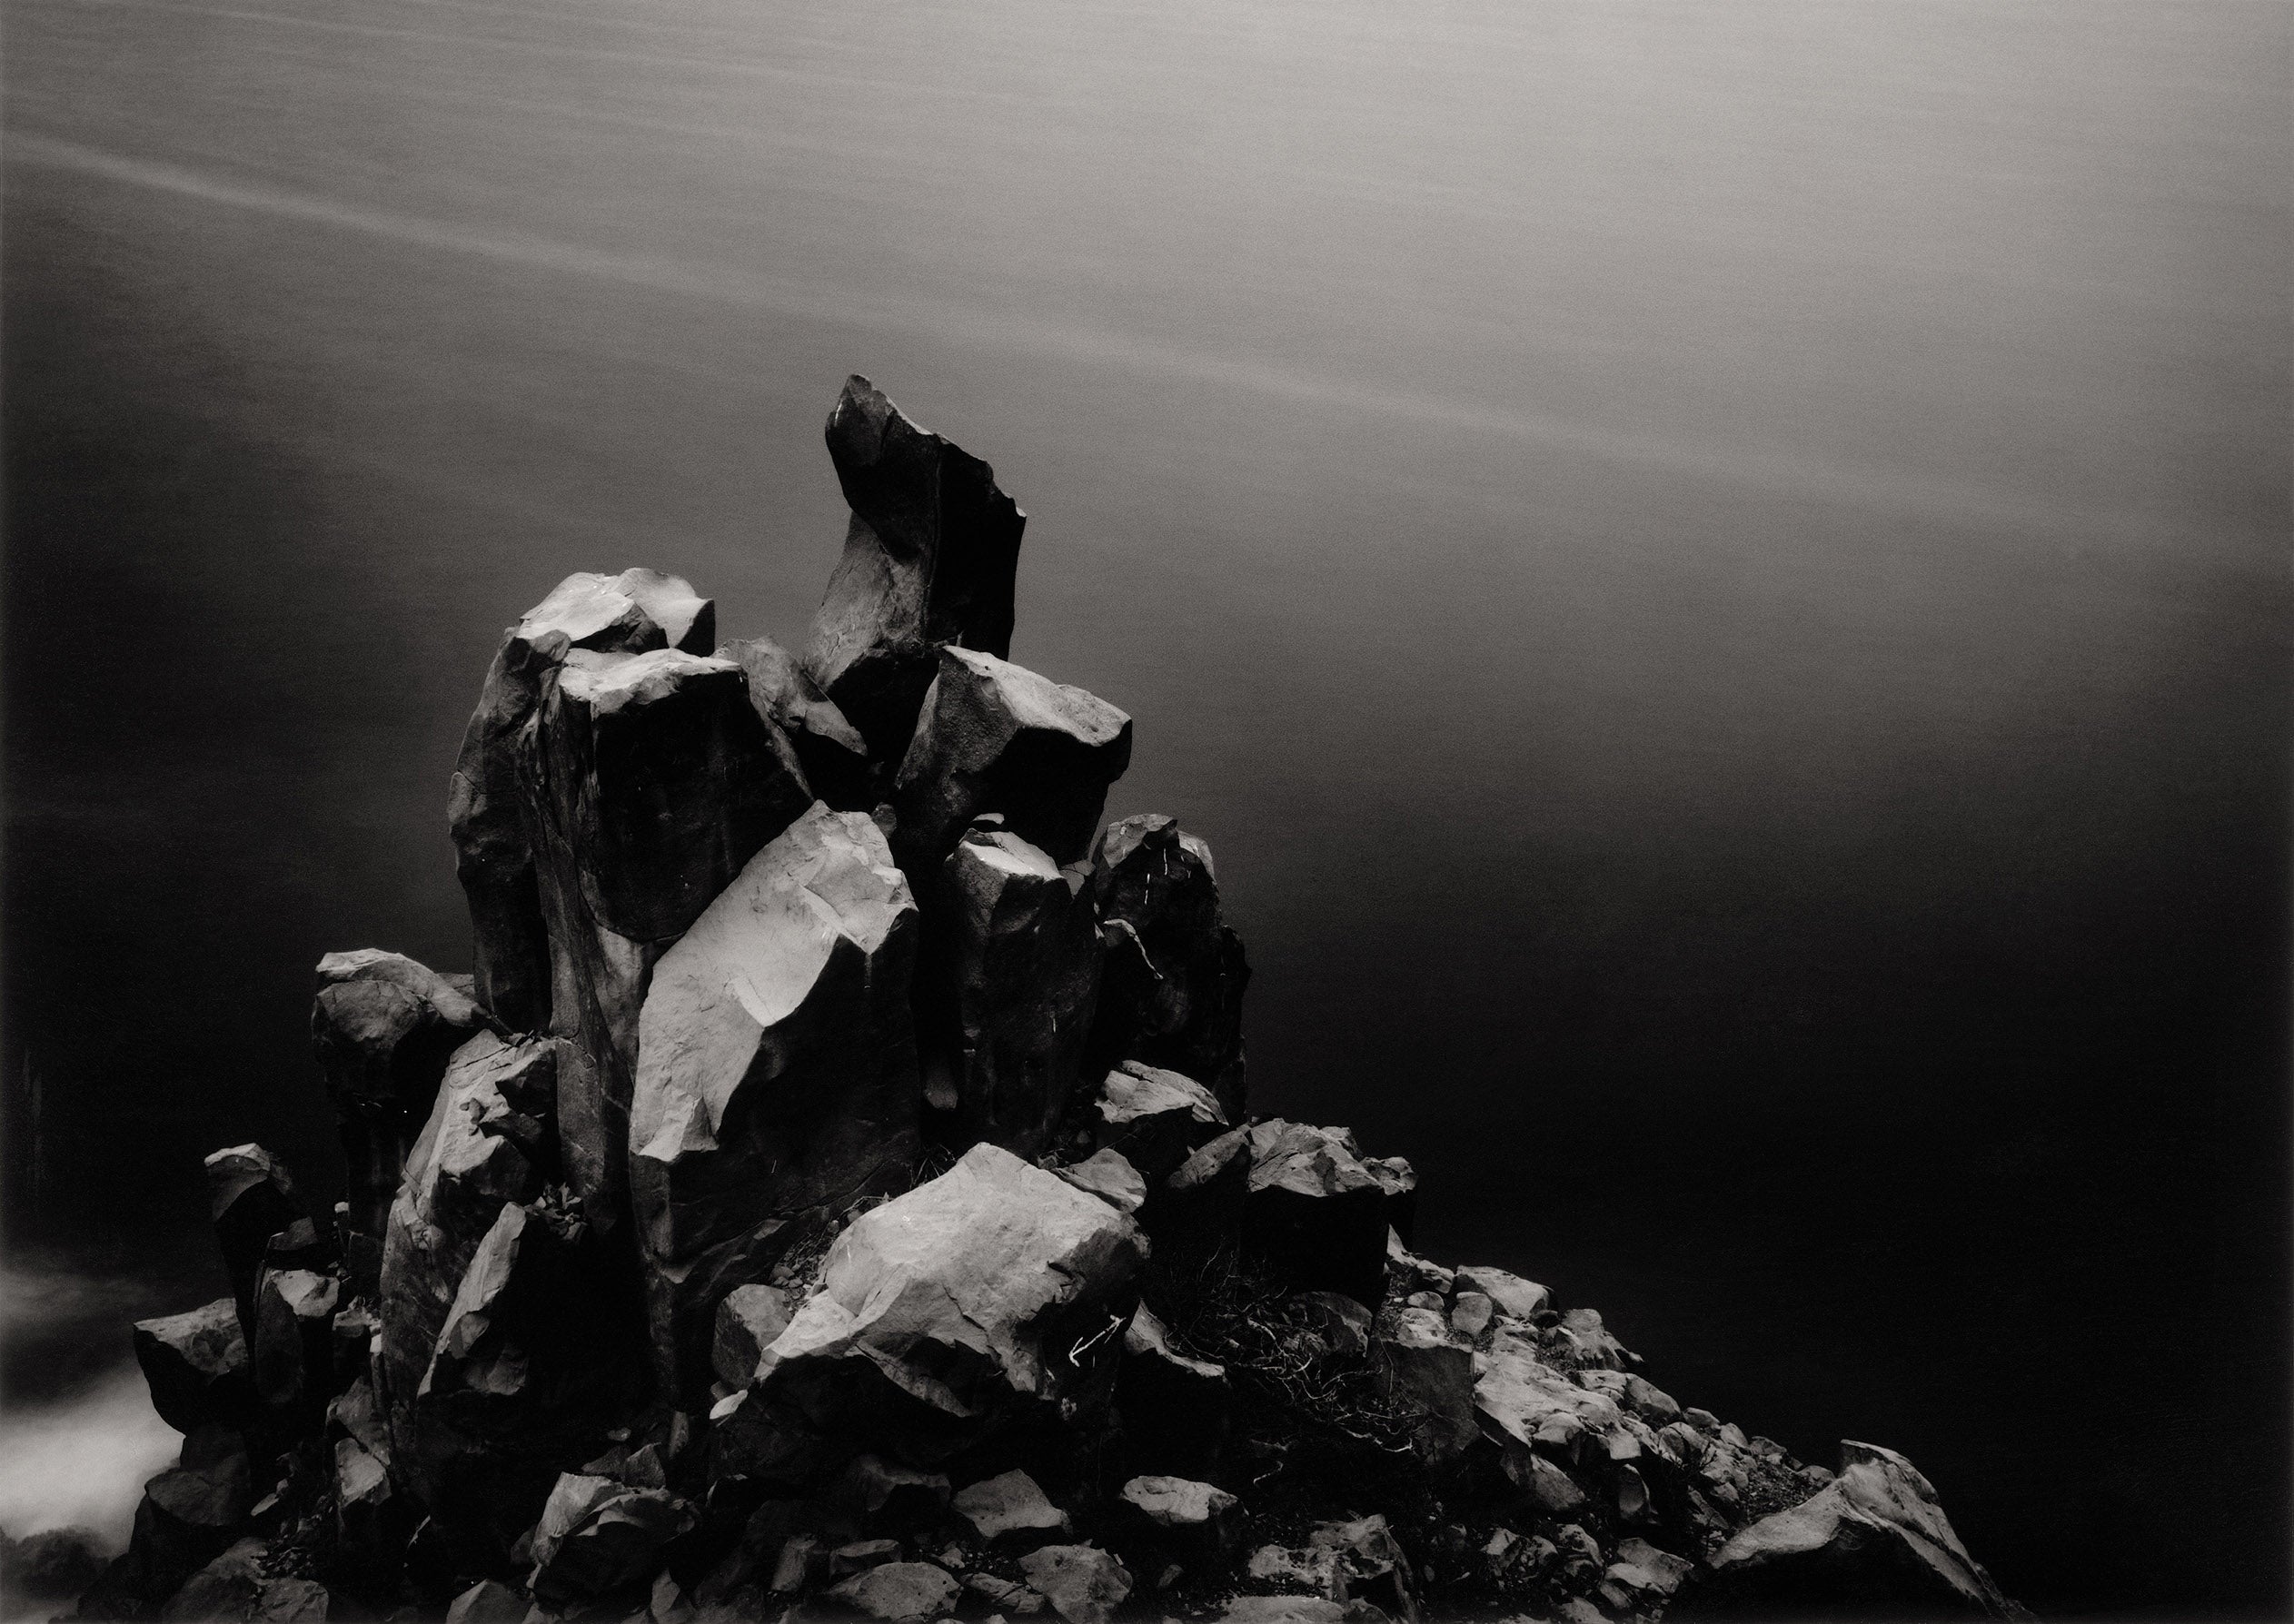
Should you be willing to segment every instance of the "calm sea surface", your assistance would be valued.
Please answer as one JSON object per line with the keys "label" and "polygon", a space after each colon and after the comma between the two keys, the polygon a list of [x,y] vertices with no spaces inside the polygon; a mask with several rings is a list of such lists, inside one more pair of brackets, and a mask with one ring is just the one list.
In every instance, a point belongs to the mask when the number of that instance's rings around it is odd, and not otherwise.
{"label": "calm sea surface", "polygon": [[717,597],[725,634],[799,639],[842,535],[819,421],[849,370],[987,458],[1030,513],[1014,658],[1128,708],[1139,748],[1109,810],[1168,809],[1209,839],[1256,969],[1249,1029],[1257,1108],[1341,1123],[1421,1167],[1428,1250],[1513,1266],[1604,1311],[1662,1385],[1824,1461],[1843,1435],[1905,1450],[2008,1587],[2044,1612],[2245,1612],[2286,1605],[2286,1166],[2289,14],[2284,5],[1099,0],[13,0],[6,23],[5,1054],[11,1246],[0,1523],[54,1512],[57,1461],[116,1520],[155,1446],[118,1383],[122,1315],[209,1297],[199,1154],[260,1136],[323,1188],[340,1176],[305,1041],[310,967],[325,949],[372,945],[468,964],[442,812],[453,748],[499,629],[571,569],[668,568]]}

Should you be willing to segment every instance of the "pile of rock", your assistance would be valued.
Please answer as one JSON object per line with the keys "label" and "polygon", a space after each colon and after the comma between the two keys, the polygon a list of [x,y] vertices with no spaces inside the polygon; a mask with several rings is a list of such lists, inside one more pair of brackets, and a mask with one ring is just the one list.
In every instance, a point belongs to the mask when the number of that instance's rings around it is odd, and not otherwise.
{"label": "pile of rock", "polygon": [[348,1201],[321,1213],[259,1145],[210,1156],[214,1221],[233,1296],[134,1331],[158,1413],[186,1435],[180,1463],[149,1484],[131,1547],[82,1598],[80,1617],[680,1620],[763,1618],[1627,1619],[1786,1608],[2015,1616],[1901,1457],[1852,1443],[1837,1477],[1660,1391],[1593,1312],[1498,1268],[1445,1269],[1410,1252],[1416,1177],[1337,1129],[1248,1116],[1239,1005],[1249,974],[1204,844],[1162,816],[1100,820],[1131,750],[1129,718],[1008,660],[1022,514],[982,464],[853,378],[829,419],[828,443],[853,513],[844,551],[802,659],[760,639],[717,647],[713,607],[681,580],[646,570],[571,577],[507,633],[453,775],[450,815],[477,942],[473,977],[369,949],[322,960],[313,1031],[348,1162]]}

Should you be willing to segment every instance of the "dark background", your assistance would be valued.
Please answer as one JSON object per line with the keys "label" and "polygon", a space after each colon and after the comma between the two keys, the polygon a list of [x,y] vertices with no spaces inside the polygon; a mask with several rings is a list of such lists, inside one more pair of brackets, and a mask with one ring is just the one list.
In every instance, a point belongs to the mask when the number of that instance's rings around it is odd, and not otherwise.
{"label": "dark background", "polygon": [[987,458],[1031,514],[1013,658],[1128,708],[1139,747],[1108,812],[1167,809],[1209,839],[1256,971],[1248,1019],[1256,1108],[1336,1123],[1422,1170],[1425,1250],[1514,1267],[1604,1312],[1663,1386],[1826,1461],[1843,1435],[1906,1451],[2007,1588],[2046,1614],[2263,1615],[2288,1608],[2288,877],[2289,11],[2279,5],[960,4],[734,0],[17,0],[6,61],[5,1048],[12,1408],[63,1402],[125,1351],[113,1319],[36,1312],[74,1278],[179,1305],[212,1295],[198,1159],[257,1136],[322,1188],[341,1176],[305,1038],[312,965],[325,949],[377,945],[467,967],[442,807],[457,738],[500,629],[571,569],[677,569],[718,599],[723,633],[799,639],[842,535],[819,421],[850,369]]}

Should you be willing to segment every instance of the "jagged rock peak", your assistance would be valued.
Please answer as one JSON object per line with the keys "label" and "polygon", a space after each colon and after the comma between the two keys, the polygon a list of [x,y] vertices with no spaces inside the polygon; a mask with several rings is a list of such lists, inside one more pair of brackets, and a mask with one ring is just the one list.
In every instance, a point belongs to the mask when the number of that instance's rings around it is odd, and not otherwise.
{"label": "jagged rock peak", "polygon": [[952,643],[1001,658],[1008,652],[1018,549],[1027,517],[997,485],[989,465],[909,420],[867,378],[850,377],[827,421],[824,434],[852,514],[843,553],[813,624],[807,664],[820,686],[867,738],[874,757],[895,760],[904,747],[934,671],[935,649]]}

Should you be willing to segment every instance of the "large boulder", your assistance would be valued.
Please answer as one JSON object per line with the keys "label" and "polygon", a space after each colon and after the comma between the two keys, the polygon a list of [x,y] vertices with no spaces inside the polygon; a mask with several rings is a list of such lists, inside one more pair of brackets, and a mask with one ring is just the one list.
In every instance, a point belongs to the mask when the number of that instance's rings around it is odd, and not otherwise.
{"label": "large boulder", "polygon": [[1132,727],[1127,715],[1081,688],[1064,686],[992,655],[954,647],[943,649],[914,734],[893,781],[892,802],[899,818],[895,849],[912,876],[936,871],[966,829],[983,814],[1001,813],[1005,827],[1062,866],[1086,857],[1110,786],[1128,767]]}
{"label": "large boulder", "polygon": [[815,795],[837,810],[869,810],[880,797],[878,792],[881,773],[872,771],[866,740],[791,652],[762,637],[730,643],[716,651],[719,658],[734,660],[743,669],[752,706],[789,738]]}
{"label": "large boulder", "polygon": [[401,1450],[413,1459],[412,1410],[445,1320],[474,1255],[504,1206],[532,1201],[543,1184],[541,1134],[554,1092],[557,1050],[546,1038],[524,1037],[507,1043],[489,1033],[472,1038],[454,1056],[408,1162],[405,1177],[392,1205],[384,1239],[380,1346],[381,1404]]}
{"label": "large boulder", "polygon": [[259,1144],[250,1144],[216,1150],[204,1159],[213,1225],[246,1345],[253,1346],[256,1320],[256,1289],[269,1240],[304,1215],[291,1176],[283,1163]]}
{"label": "large boulder", "polygon": [[1127,1060],[1106,1074],[1100,1083],[1090,1125],[1097,1147],[1119,1151],[1151,1184],[1161,1183],[1205,1144],[1228,1129],[1228,1120],[1215,1097],[1203,1085],[1178,1073]]}
{"label": "large boulder", "polygon": [[132,1330],[134,1348],[149,1389],[154,1410],[168,1425],[185,1434],[211,1422],[242,1426],[250,1419],[253,1398],[246,1342],[233,1298],[226,1297],[186,1312],[136,1322]]}
{"label": "large boulder", "polygon": [[1132,1287],[1147,1250],[1135,1221],[1110,1203],[996,1146],[978,1144],[948,1173],[862,1215],[839,1235],[824,1262],[819,1287],[761,1359],[755,1386],[720,1422],[727,1457],[755,1471],[798,1473],[864,1449],[931,1466],[1004,1421],[1034,1414],[1070,1415],[1096,1399],[1113,1372],[1114,1351],[1104,1330],[1130,1312]]}
{"label": "large boulder", "polygon": [[864,376],[849,377],[826,423],[825,436],[851,516],[842,554],[813,622],[807,664],[813,678],[866,738],[876,759],[897,760],[910,736],[941,645],[957,644],[1001,658],[1008,652],[1013,625],[1016,569],[1025,515],[996,484],[990,466],[909,420]]}
{"label": "large boulder", "polygon": [[533,1032],[545,1029],[551,1015],[551,962],[541,904],[530,800],[531,764],[521,735],[539,704],[548,678],[572,649],[632,654],[670,648],[700,655],[714,642],[714,609],[681,579],[646,569],[629,569],[615,577],[583,572],[570,576],[505,635],[467,729],[450,789],[449,822],[474,931],[476,996],[507,1031]]}
{"label": "large boulder", "polygon": [[1947,1520],[1928,1480],[1901,1454],[1875,1446],[1850,1441],[1842,1444],[1842,1466],[1836,1479],[1800,1504],[1772,1514],[1740,1530],[1709,1559],[1708,1570],[1682,1589],[1667,1616],[1776,1619],[2029,1618],[1968,1553]]}
{"label": "large boulder", "polygon": [[334,1276],[304,1270],[265,1267],[258,1287],[255,1337],[250,1352],[253,1382],[272,1438],[289,1441],[314,1430],[333,1393],[333,1321],[338,1305],[340,1282]]}
{"label": "large boulder", "polygon": [[333,1107],[345,1155],[351,1227],[379,1239],[412,1141],[424,1123],[451,1055],[489,1024],[467,976],[440,975],[402,955],[375,948],[327,954],[319,963],[312,1023],[313,1045]]}
{"label": "large boulder", "polygon": [[497,1568],[521,1531],[533,1523],[560,1472],[598,1455],[641,1384],[601,1255],[603,1250],[564,1192],[551,1188],[532,1203],[503,1205],[468,1263],[405,1419],[392,1432],[393,1465],[425,1502],[465,1571]]}
{"label": "large boulder", "polygon": [[1108,1067],[1128,1058],[1177,1071],[1208,1086],[1231,1121],[1241,1122],[1245,1097],[1245,1055],[1241,1029],[1241,1001],[1250,975],[1241,939],[1224,924],[1210,848],[1167,816],[1149,814],[1117,819],[1101,833],[1093,850],[1093,890],[1100,910],[1106,965],[1092,1042],[1093,1064]]}
{"label": "large boulder", "polygon": [[1500,1448],[1509,1476],[1518,1484],[1525,1484],[1530,1474],[1528,1458],[1536,1451],[1572,1457],[1584,1452],[1588,1441],[1596,1443],[1620,1430],[1624,1414],[1614,1399],[1582,1385],[1545,1362],[1532,1342],[1501,1329],[1486,1352],[1475,1360],[1474,1401],[1483,1433]]}
{"label": "large boulder", "polygon": [[154,1606],[170,1597],[190,1575],[223,1553],[244,1530],[253,1500],[250,1468],[243,1442],[237,1431],[210,1425],[187,1435],[175,1465],[149,1479],[135,1513],[128,1550],[100,1583],[101,1602],[92,1613],[84,1601],[82,1612],[90,1617],[136,1616],[134,1608]]}
{"label": "large boulder", "polygon": [[975,827],[961,838],[940,869],[936,908],[929,915],[917,993],[928,1101],[948,1116],[942,1135],[959,1147],[985,1140],[1032,1159],[1048,1146],[1077,1090],[1100,974],[1097,924],[1082,865],[1058,866],[1044,851],[1005,828]]}
{"label": "large boulder", "polygon": [[707,1394],[715,1308],[730,1289],[762,1276],[802,1212],[906,1184],[916,1160],[919,1088],[910,996],[918,913],[881,834],[867,817],[815,805],[758,854],[657,966],[640,1018],[630,1177],[659,1374],[694,1400]]}
{"label": "large boulder", "polygon": [[1387,1183],[1362,1161],[1350,1132],[1271,1119],[1249,1128],[1251,1163],[1243,1214],[1244,1247],[1296,1289],[1336,1291],[1375,1308],[1385,1296],[1389,1218]]}
{"label": "large boulder", "polygon": [[1435,1468],[1445,1467],[1463,1460],[1480,1436],[1475,1406],[1475,1353],[1443,1315],[1424,1308],[1405,1308],[1377,1331],[1374,1341],[1383,1388],[1413,1417],[1413,1442],[1421,1459]]}
{"label": "large boulder", "polygon": [[526,738],[541,903],[553,963],[551,1032],[559,1038],[558,1122],[566,1169],[592,1223],[609,1233],[621,1225],[625,1210],[631,1097],[639,1044],[639,1014],[654,965],[754,857],[804,812],[813,800],[788,741],[750,705],[743,672],[732,662],[666,649],[635,655],[571,651],[547,682]]}
{"label": "large boulder", "polygon": [[1072,1530],[1068,1514],[1054,1504],[1025,1470],[1015,1469],[968,1485],[953,1496],[951,1509],[958,1521],[983,1543],[1009,1549],[1029,1548],[1067,1537]]}
{"label": "large boulder", "polygon": [[555,1481],[534,1530],[531,1547],[534,1562],[528,1586],[544,1606],[563,1607],[641,1579],[653,1565],[661,1548],[691,1528],[695,1520],[691,1508],[663,1489],[636,1489],[602,1476],[566,1473]]}

